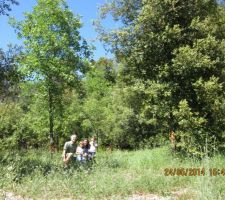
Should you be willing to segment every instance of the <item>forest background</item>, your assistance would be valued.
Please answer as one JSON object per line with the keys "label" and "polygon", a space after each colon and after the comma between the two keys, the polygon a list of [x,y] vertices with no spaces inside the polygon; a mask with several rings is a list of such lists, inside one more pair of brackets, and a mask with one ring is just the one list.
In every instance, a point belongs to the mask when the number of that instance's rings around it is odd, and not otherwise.
{"label": "forest background", "polygon": [[[7,50],[1,42],[0,55],[0,199],[16,198],[37,199],[178,199],[197,199],[201,200],[216,199],[225,199],[225,187],[224,182],[225,170],[224,147],[225,137],[225,8],[224,1],[208,0],[110,0],[100,6],[97,19],[93,23],[98,34],[98,38],[110,52],[109,56],[98,57],[88,38],[83,36],[81,18],[69,9],[69,0],[37,0],[37,4],[21,18],[11,18],[12,10],[19,9],[18,0],[1,0],[0,5],[0,18],[8,16],[9,21],[21,42],[21,45],[10,45]],[[65,170],[61,159],[63,145],[75,131],[79,140],[97,135],[99,147],[95,162],[90,162],[84,165],[76,162]],[[168,135],[175,132],[176,150],[171,153]],[[116,26],[105,23],[108,18],[115,21]],[[114,151],[104,151],[108,147]],[[48,153],[51,148],[52,154]]]}
{"label": "forest background", "polygon": [[[61,150],[63,143],[68,140],[70,135],[75,131],[80,139],[96,135],[101,146],[111,146],[122,149],[132,149],[158,147],[168,143],[169,133],[173,130],[176,135],[177,149],[180,153],[200,157],[217,152],[224,152],[225,122],[225,10],[223,1],[209,0],[191,0],[187,2],[178,0],[112,0],[102,5],[99,10],[99,18],[94,23],[100,39],[108,47],[115,58],[102,57],[96,60],[93,59],[92,48],[79,32],[82,25],[80,18],[72,13],[64,0],[38,0],[36,5],[31,12],[25,14],[22,22],[10,17],[10,23],[24,43],[21,47],[11,45],[8,50],[1,49],[0,54],[0,146],[1,150],[12,149],[48,148],[49,144]],[[1,1],[0,10],[0,16],[10,14],[10,5],[19,3],[15,0]],[[105,28],[102,22],[109,15],[121,25],[115,29]]]}

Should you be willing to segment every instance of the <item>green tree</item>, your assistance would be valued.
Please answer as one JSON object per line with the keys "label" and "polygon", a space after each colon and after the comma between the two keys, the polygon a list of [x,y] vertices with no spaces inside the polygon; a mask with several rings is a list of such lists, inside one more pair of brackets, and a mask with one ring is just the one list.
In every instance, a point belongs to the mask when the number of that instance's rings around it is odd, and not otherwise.
{"label": "green tree", "polygon": [[108,59],[104,57],[100,57],[96,62],[94,61],[93,63],[94,67],[100,71],[102,71],[104,74],[104,78],[108,81],[112,83],[115,83],[116,81],[117,71],[116,67],[117,69],[117,63],[112,59]]}
{"label": "green tree", "polygon": [[19,83],[22,79],[21,75],[18,71],[18,59],[21,55],[21,47],[9,45],[7,50],[5,53],[4,51],[0,49],[0,101],[3,101],[7,99],[11,99],[15,101],[17,99],[19,91]]}
{"label": "green tree", "polygon": [[[86,75],[84,82],[85,96],[83,106],[83,117],[82,126],[86,132],[92,132],[92,134],[97,135],[101,140],[104,132],[104,125],[106,117],[105,111],[107,107],[110,102],[109,96],[112,90],[114,80],[113,67],[112,62],[104,58],[100,58],[99,60],[92,65],[91,69]],[[90,136],[90,133],[85,135]]]}
{"label": "green tree", "polygon": [[[180,121],[188,119],[190,127],[193,121],[197,122],[195,127],[194,125],[184,133],[189,133],[193,140],[195,148],[190,146],[190,151],[184,148],[184,151],[190,153],[194,149],[199,153],[202,145],[206,138],[216,138],[218,144],[223,144],[224,130],[223,124],[224,118],[224,91],[224,74],[225,64],[224,39],[225,35],[224,18],[225,11],[224,6],[213,0],[192,0],[187,2],[179,0],[164,1],[150,0],[136,1],[136,5],[133,0],[113,0],[109,3],[105,4],[102,8],[102,18],[106,17],[108,13],[112,14],[115,20],[119,20],[123,23],[120,28],[115,30],[107,31],[98,24],[97,28],[103,40],[110,45],[111,49],[115,54],[118,60],[122,65],[119,76],[121,81],[131,88],[131,89],[138,85],[144,89],[139,94],[136,90],[136,97],[131,99],[127,98],[127,105],[132,107],[137,118],[136,127],[140,127],[138,136],[145,130],[145,136],[149,132],[155,132],[156,135],[162,132],[167,136],[166,130],[175,129],[178,138],[182,139],[182,147],[188,147],[189,143],[188,137],[183,137],[184,127]],[[181,114],[186,108],[189,109],[189,116]],[[151,117],[155,113],[155,122]],[[157,124],[163,124],[161,130]],[[204,122],[204,127],[199,121]],[[199,128],[199,132],[195,131]]]}
{"label": "green tree", "polygon": [[7,149],[11,149],[19,146],[18,144],[20,143],[22,147],[22,143],[23,141],[22,136],[21,119],[23,119],[24,115],[23,111],[20,107],[18,103],[12,102],[1,102],[0,107],[0,114],[1,112],[0,121],[0,148],[3,150]]}
{"label": "green tree", "polygon": [[64,111],[62,98],[64,90],[70,86],[74,86],[80,79],[80,74],[86,70],[85,60],[90,54],[86,42],[81,37],[78,30],[81,26],[80,20],[78,16],[74,16],[68,7],[64,0],[57,0],[53,1],[49,0],[38,0],[36,5],[31,13],[26,13],[24,21],[18,22],[12,21],[12,23],[16,28],[19,37],[24,39],[24,43],[26,54],[20,62],[21,68],[19,69],[28,76],[30,80],[34,80],[42,82],[44,86],[44,90],[43,94],[47,98],[49,118],[49,136],[51,145],[58,141],[58,134],[54,136],[54,122],[55,118],[60,117],[63,119]]}

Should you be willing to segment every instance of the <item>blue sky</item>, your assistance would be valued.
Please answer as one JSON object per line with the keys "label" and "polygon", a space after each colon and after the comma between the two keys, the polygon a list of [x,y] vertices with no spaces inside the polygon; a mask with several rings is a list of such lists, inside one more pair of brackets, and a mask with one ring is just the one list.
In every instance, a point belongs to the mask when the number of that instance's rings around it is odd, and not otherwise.
{"label": "blue sky", "polygon": [[[102,56],[111,57],[113,56],[111,54],[104,50],[103,44],[98,41],[97,38],[98,34],[96,33],[94,28],[91,22],[98,17],[98,7],[103,4],[106,0],[66,0],[70,8],[75,14],[79,14],[82,18],[81,19],[83,26],[80,31],[82,37],[84,37],[89,43],[91,42],[97,48],[94,52],[94,59],[97,59]],[[0,34],[0,48],[7,49],[7,45],[11,43],[12,44],[22,44],[22,41],[18,40],[16,35],[12,27],[8,23],[8,16],[0,16],[0,25],[1,29]],[[19,0],[20,6],[13,6],[10,15],[14,17],[18,20],[23,20],[23,12],[32,12],[32,7],[36,4],[36,0]],[[111,28],[118,26],[110,17],[104,21],[104,25]]]}

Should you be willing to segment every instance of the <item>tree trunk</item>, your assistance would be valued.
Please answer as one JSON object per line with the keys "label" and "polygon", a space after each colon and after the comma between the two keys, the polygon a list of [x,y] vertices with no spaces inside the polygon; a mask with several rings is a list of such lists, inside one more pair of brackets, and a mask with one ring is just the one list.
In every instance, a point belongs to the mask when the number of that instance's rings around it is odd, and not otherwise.
{"label": "tree trunk", "polygon": [[59,141],[63,134],[63,121],[64,117],[63,119],[64,114],[62,98],[62,93],[61,96],[59,98],[59,103],[58,107],[59,105],[58,110],[59,108],[58,112],[59,111],[58,115],[59,113],[59,121],[60,119],[59,130],[57,131],[56,138],[56,148],[58,152],[59,150]]}
{"label": "tree trunk", "polygon": [[50,87],[48,92],[49,98],[49,131],[50,145],[50,149],[52,154],[54,151],[54,144],[55,146],[54,141],[54,119],[53,104],[53,95],[51,90]]}

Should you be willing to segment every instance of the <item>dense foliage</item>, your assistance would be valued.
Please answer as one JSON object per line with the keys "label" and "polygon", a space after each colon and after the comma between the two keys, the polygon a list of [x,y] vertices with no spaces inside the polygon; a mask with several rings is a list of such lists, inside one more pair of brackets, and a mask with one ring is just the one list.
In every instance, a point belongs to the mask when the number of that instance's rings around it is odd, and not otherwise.
{"label": "dense foliage", "polygon": [[[90,49],[86,41],[81,38],[79,31],[81,25],[79,17],[73,15],[64,0],[38,0],[38,4],[31,13],[25,13],[25,19],[21,22],[11,21],[18,33],[19,37],[24,38],[24,52],[17,55],[16,63],[7,65],[16,67],[3,68],[4,61],[1,57],[1,72],[7,68],[12,75],[7,80],[8,85],[17,87],[16,93],[8,93],[0,101],[1,116],[0,121],[0,132],[1,142],[0,147],[4,148],[8,146],[18,148],[46,146],[50,135],[51,143],[62,145],[74,130],[80,138],[97,135],[99,142],[105,146],[110,145],[122,148],[156,147],[169,141],[169,131],[175,131],[178,151],[192,155],[201,156],[208,151],[224,150],[225,132],[225,25],[225,12],[224,5],[214,0],[191,0],[187,2],[179,0],[138,0],[112,0],[102,6],[100,17],[104,19],[110,13],[114,20],[120,21],[120,28],[113,30],[106,30],[101,25],[101,19],[96,24],[96,28],[99,32],[101,38],[109,47],[115,55],[115,60],[104,58],[95,61],[90,59]],[[6,94],[7,89],[4,77],[1,81],[1,95]],[[18,98],[11,98],[13,94]]]}
{"label": "dense foliage", "polygon": [[[24,46],[26,50],[25,56],[21,60],[20,64],[21,64],[20,70],[27,76],[37,81],[42,88],[42,92],[38,95],[45,95],[42,100],[47,102],[47,106],[43,105],[48,109],[49,121],[49,134],[51,146],[55,143],[58,144],[59,136],[62,136],[63,117],[64,113],[63,96],[63,92],[68,88],[75,85],[79,80],[78,71],[83,72],[85,70],[83,57],[87,57],[89,54],[86,43],[79,34],[78,30],[81,26],[79,18],[73,15],[64,1],[60,0],[53,1],[39,0],[37,5],[34,8],[32,13],[25,13],[25,19],[21,22],[12,22],[17,29],[19,37],[24,38]],[[58,119],[59,124],[55,129],[55,121]]]}
{"label": "dense foliage", "polygon": [[114,0],[102,6],[102,18],[106,17],[108,13],[112,14],[115,20],[120,20],[122,24],[121,28],[115,30],[107,31],[97,23],[97,27],[102,37],[102,40],[109,44],[119,62],[123,64],[120,74],[120,81],[124,83],[128,90],[130,96],[126,100],[127,107],[131,108],[135,115],[135,124],[133,120],[128,127],[133,127],[131,132],[136,132],[136,139],[149,137],[162,134],[167,137],[170,131],[175,131],[178,142],[177,146],[184,152],[192,154],[201,155],[205,152],[204,147],[206,142],[211,151],[217,146],[222,150],[224,141],[225,110],[224,75],[225,77],[224,55],[224,38],[225,34],[224,19],[225,10],[223,5],[214,0],[182,1],[169,1],[165,0],[161,1],[153,0],[134,1],[128,0]]}

